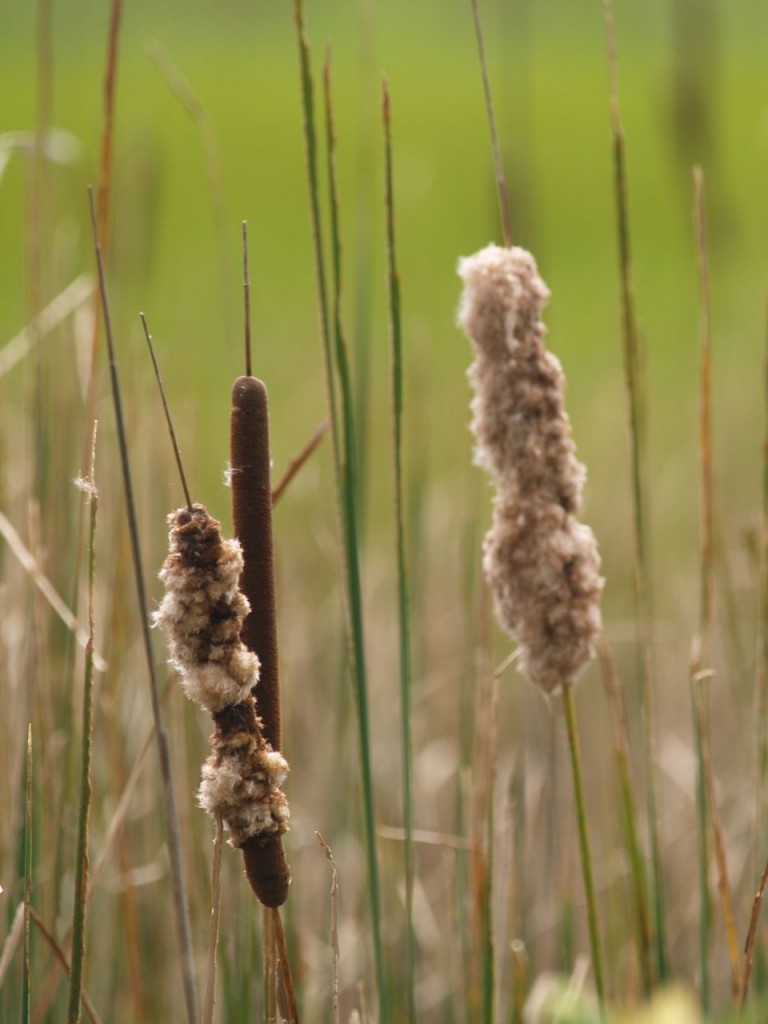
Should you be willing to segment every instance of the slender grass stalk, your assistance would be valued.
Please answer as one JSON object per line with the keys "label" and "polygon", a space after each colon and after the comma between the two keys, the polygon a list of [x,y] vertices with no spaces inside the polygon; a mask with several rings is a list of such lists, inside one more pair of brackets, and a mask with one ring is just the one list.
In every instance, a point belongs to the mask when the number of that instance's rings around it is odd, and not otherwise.
{"label": "slender grass stalk", "polygon": [[[357,122],[355,156],[355,218],[352,351],[355,389],[354,418],[358,448],[357,494],[359,508],[365,511],[371,473],[375,471],[372,460],[364,458],[371,429],[370,419],[374,345],[372,335],[376,314],[373,298],[377,269],[375,257],[377,244],[374,213],[378,203],[377,161],[378,127],[370,113],[377,101],[379,86],[378,58],[375,38],[376,14],[371,0],[358,4],[357,27],[358,38],[357,61]],[[365,515],[362,515],[361,530],[365,529]]]}
{"label": "slender grass stalk", "polygon": [[[700,415],[699,424],[701,521],[700,534],[700,621],[691,661],[691,685],[693,692],[697,744],[700,757],[699,773],[706,788],[700,799],[700,829],[706,830],[708,813],[714,837],[714,848],[718,872],[718,885],[724,912],[727,944],[731,961],[732,987],[735,1003],[739,1005],[742,980],[742,970],[722,830],[716,798],[710,743],[710,726],[707,679],[713,674],[708,664],[712,625],[713,557],[712,388],[712,351],[709,306],[709,282],[703,171],[698,166],[694,171],[695,200],[694,213],[697,241],[700,301]],[[702,957],[705,962],[708,955],[706,941],[708,937],[702,924]],[[701,882],[705,905],[709,899],[705,874]],[[702,917],[709,926],[708,908],[702,907]],[[702,872],[707,870],[706,849],[702,861]],[[706,1010],[709,1003],[709,993],[707,989],[705,1003],[703,994],[702,1001]]]}
{"label": "slender grass stalk", "polygon": [[614,659],[607,645],[601,643],[598,649],[603,679],[610,709],[613,727],[614,752],[622,811],[625,839],[631,867],[633,891],[635,904],[638,953],[645,997],[649,996],[653,986],[653,970],[650,925],[646,876],[637,829],[635,801],[632,788],[626,716]]}
{"label": "slender grass stalk", "polygon": [[[122,18],[122,0],[111,0],[106,64],[103,88],[104,119],[101,138],[99,180],[96,201],[96,220],[98,241],[103,254],[107,249],[112,187],[112,160],[114,136],[114,120],[118,56]],[[98,394],[101,324],[102,311],[98,293],[94,293],[94,314],[89,377],[86,401],[87,427],[81,461],[81,466],[87,463],[91,432],[91,425],[95,417]]]}
{"label": "slender grass stalk", "polygon": [[763,398],[764,432],[762,448],[762,503],[759,533],[759,563],[760,567],[757,672],[755,704],[757,771],[756,802],[756,848],[758,860],[765,857],[768,850],[768,302],[766,302],[766,313],[763,364]]}
{"label": "slender grass stalk", "polygon": [[32,772],[33,765],[32,754],[32,726],[30,722],[27,733],[26,772],[25,825],[23,849],[24,883],[24,917],[21,1010],[21,1024],[29,1024],[31,1005],[31,931],[30,927],[32,887]]}
{"label": "slender grass stalk", "polygon": [[211,909],[209,931],[208,963],[201,1024],[213,1024],[214,1016],[216,987],[217,965],[217,949],[219,933],[221,902],[221,871],[223,840],[223,824],[220,814],[216,819],[215,826],[213,855],[211,873]]}
{"label": "slender grass stalk", "polygon": [[597,905],[593,876],[592,860],[587,823],[579,741],[576,724],[572,685],[564,685],[562,694],[566,721],[577,817],[583,878],[585,892],[594,981],[602,1019],[605,1022],[605,991],[602,956],[599,935]]}
{"label": "slender grass stalk", "polygon": [[[41,568],[35,554],[26,547],[14,527],[4,514],[0,511],[0,534],[46,601],[69,631],[73,633],[79,646],[85,651],[88,643],[88,632],[81,628],[76,616],[55,589]],[[107,664],[102,654],[95,650],[93,655],[94,667],[101,671],[106,671]]]}
{"label": "slender grass stalk", "polygon": [[[294,0],[294,18],[297,36],[303,120],[303,130],[308,182],[308,192],[314,255],[319,318],[324,357],[324,366],[334,454],[334,466],[338,478],[341,461],[340,450],[340,420],[336,393],[337,389],[329,324],[327,276],[326,272],[320,209],[320,192],[317,150],[317,136],[314,106],[314,89],[310,48],[304,23],[303,0]],[[337,489],[341,485],[337,478]]]}
{"label": "slender grass stalk", "polygon": [[700,534],[699,554],[700,572],[699,627],[693,645],[690,668],[690,680],[694,725],[694,735],[698,766],[697,779],[697,801],[699,860],[699,910],[700,989],[702,1008],[708,1015],[711,1005],[709,964],[712,911],[709,877],[707,774],[705,760],[705,741],[702,730],[708,715],[708,665],[712,620],[713,547],[712,482],[712,374],[708,271],[703,174],[698,166],[694,171],[694,213],[699,281],[699,314],[700,394],[699,398]]}
{"label": "slender grass stalk", "polygon": [[488,68],[481,21],[479,13],[478,0],[471,0],[472,10],[482,76],[487,114],[491,138],[498,197],[505,245],[510,248],[513,244],[513,234],[508,192],[501,151],[499,143]]}
{"label": "slender grass stalk", "polygon": [[747,937],[744,946],[744,970],[742,979],[739,1008],[744,1008],[748,992],[752,969],[755,944],[757,936],[757,925],[766,887],[768,883],[768,861],[765,862],[758,888],[753,904]]}
{"label": "slender grass stalk", "polygon": [[489,708],[490,712],[490,727],[488,731],[488,780],[486,834],[487,864],[487,881],[486,885],[483,927],[483,1007],[485,1024],[496,1024],[496,946],[494,932],[494,908],[496,904],[495,877],[495,791],[497,764],[498,736],[497,724],[498,718],[498,695],[499,681],[495,673],[490,680]]}
{"label": "slender grass stalk", "polygon": [[[56,940],[50,929],[35,909],[31,906],[30,911],[31,920],[53,953],[59,967],[68,978],[71,973],[71,967],[61,946]],[[87,992],[83,989],[81,993],[82,1007],[93,1024],[103,1024]],[[33,1016],[32,1021],[40,1020],[39,1016]]]}
{"label": "slender grass stalk", "polygon": [[631,266],[630,236],[624,135],[620,115],[616,43],[612,0],[604,0],[604,9],[609,80],[615,207],[618,241],[621,319],[627,400],[632,490],[633,525],[633,571],[641,654],[641,691],[646,800],[651,858],[650,877],[654,918],[654,935],[658,980],[663,983],[668,978],[668,964],[663,881],[656,796],[655,759],[655,668],[653,654],[653,626],[651,602],[649,557],[647,537],[647,491],[644,478],[645,450],[643,431],[641,367],[635,313],[633,280]]}
{"label": "slender grass stalk", "polygon": [[318,448],[330,427],[330,421],[326,418],[316,427],[311,436],[300,452],[290,461],[283,474],[272,490],[272,502],[273,506],[278,502],[294,478]]}
{"label": "slender grass stalk", "polygon": [[[743,973],[737,936],[732,896],[730,887],[723,834],[717,806],[714,774],[709,740],[710,734],[710,723],[701,686],[694,687],[695,708],[701,739],[703,764],[706,786],[706,794],[709,816],[714,838],[714,848],[718,874],[718,887],[723,911],[728,952],[731,963],[731,975],[732,991],[735,1004],[739,1005]],[[700,676],[694,683],[702,683]]]}
{"label": "slender grass stalk", "polygon": [[178,813],[173,784],[169,740],[163,723],[149,629],[148,606],[144,582],[138,525],[128,453],[128,447],[113,338],[101,244],[97,228],[93,196],[93,190],[89,190],[90,209],[102,307],[109,355],[111,387],[117,427],[123,481],[131,541],[131,548],[143,644],[147,666],[152,712],[158,749],[171,870],[171,879],[186,1012],[188,1024],[197,1024],[198,1018],[194,978],[189,908],[182,855]]}
{"label": "slender grass stalk", "polygon": [[184,470],[176,435],[165,390],[157,361],[151,336],[145,316],[143,311],[140,316],[153,366],[156,380],[161,396],[166,423],[171,441],[175,459],[188,509],[192,509],[192,501]]}
{"label": "slender grass stalk", "polygon": [[395,221],[391,127],[391,103],[388,85],[383,81],[383,114],[385,161],[385,197],[387,248],[387,270],[389,299],[394,488],[398,599],[400,684],[403,773],[404,855],[407,947],[406,962],[406,985],[408,1020],[413,1024],[416,1020],[416,980],[418,957],[413,918],[414,862],[413,828],[414,824],[412,716],[412,670],[408,572],[403,493],[402,422],[403,404],[403,364],[400,280],[396,262]]}
{"label": "slender grass stalk", "polygon": [[90,805],[92,796],[91,769],[93,718],[94,582],[95,568],[95,542],[98,501],[98,494],[95,484],[95,460],[97,425],[95,420],[88,478],[81,483],[90,505],[88,540],[88,567],[87,572],[89,637],[85,655],[85,669],[83,690],[80,795],[76,865],[73,904],[72,949],[68,1015],[68,1024],[77,1024],[80,1020],[80,1009],[85,953],[85,911],[87,895],[89,864],[88,846]]}
{"label": "slender grass stalk", "polygon": [[694,653],[691,660],[689,681],[692,711],[694,739],[697,765],[696,792],[698,856],[699,892],[699,922],[698,929],[700,982],[699,993],[703,1011],[708,1014],[711,1006],[709,959],[712,916],[712,904],[709,882],[709,827],[707,809],[707,789],[700,716],[696,713],[697,701],[697,686],[705,687],[706,679],[701,679],[698,654]]}
{"label": "slender grass stalk", "polygon": [[94,295],[94,282],[91,273],[82,273],[53,298],[30,322],[0,348],[0,380],[8,373],[69,317],[80,309]]}
{"label": "slender grass stalk", "polygon": [[490,667],[491,629],[492,617],[490,588],[482,585],[476,604],[477,633],[474,653],[473,722],[473,749],[471,766],[467,773],[467,781],[471,789],[470,818],[470,849],[468,887],[469,901],[468,984],[469,1018],[487,1022],[490,1005],[488,997],[492,994],[492,967],[487,962],[494,948],[489,933],[492,879],[489,822],[492,816],[493,788],[492,712],[494,679]]}
{"label": "slender grass stalk", "polygon": [[320,833],[316,831],[315,836],[323,849],[331,866],[332,876],[330,893],[331,901],[331,945],[333,958],[332,963],[332,1018],[333,1024],[340,1024],[339,999],[339,963],[340,957],[338,927],[338,901],[339,891],[337,867],[330,848]]}

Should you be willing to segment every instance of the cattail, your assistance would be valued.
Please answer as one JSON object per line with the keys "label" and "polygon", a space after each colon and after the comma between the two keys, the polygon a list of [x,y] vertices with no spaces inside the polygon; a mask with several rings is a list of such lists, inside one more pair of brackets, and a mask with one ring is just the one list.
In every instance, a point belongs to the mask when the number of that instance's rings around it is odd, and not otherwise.
{"label": "cattail", "polygon": [[198,797],[201,806],[213,816],[220,815],[229,830],[229,843],[244,850],[258,848],[264,850],[256,887],[246,859],[246,871],[259,899],[267,906],[280,906],[286,897],[289,878],[279,838],[288,828],[289,811],[286,799],[280,789],[289,769],[284,757],[270,744],[258,714],[253,694],[259,680],[259,658],[242,643],[241,632],[251,605],[238,587],[244,559],[239,541],[221,539],[220,524],[199,504],[181,508],[170,515],[169,554],[160,574],[167,591],[155,618],[167,632],[173,664],[179,672],[186,694],[212,714],[215,730],[211,737],[212,752],[204,766]]}
{"label": "cattail", "polygon": [[484,571],[493,591],[496,614],[502,626],[520,643],[520,667],[538,687],[550,695],[573,683],[595,653],[595,643],[601,628],[599,601],[603,585],[596,542],[591,529],[577,520],[586,470],[577,459],[563,400],[565,379],[558,359],[544,347],[545,328],[539,317],[550,296],[531,255],[522,248],[490,246],[460,262],[459,273],[465,283],[458,320],[476,350],[470,376],[474,389],[472,429],[478,441],[476,459],[493,476],[496,488],[492,525],[484,541]]}
{"label": "cattail", "polygon": [[[260,661],[260,680],[254,696],[264,736],[274,751],[281,749],[281,721],[273,555],[268,396],[264,382],[247,374],[238,378],[233,384],[230,427],[230,454],[233,521],[235,532],[243,551],[244,566],[239,585],[251,608],[243,624],[242,639],[249,649],[257,653]],[[257,837],[247,840],[243,846],[246,874],[253,890],[266,906],[280,906],[287,896],[289,872],[279,834],[268,844]]]}

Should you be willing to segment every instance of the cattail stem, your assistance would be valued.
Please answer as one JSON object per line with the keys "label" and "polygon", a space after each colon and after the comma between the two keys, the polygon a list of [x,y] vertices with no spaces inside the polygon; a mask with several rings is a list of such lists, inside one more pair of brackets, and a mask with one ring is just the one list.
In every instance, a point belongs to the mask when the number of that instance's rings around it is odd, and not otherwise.
{"label": "cattail stem", "polygon": [[602,1021],[605,1022],[605,989],[603,975],[603,966],[599,934],[596,896],[593,878],[592,861],[586,813],[586,807],[582,774],[580,748],[576,724],[572,687],[566,684],[563,688],[563,703],[566,721],[575,798],[583,878],[585,892],[593,972]]}

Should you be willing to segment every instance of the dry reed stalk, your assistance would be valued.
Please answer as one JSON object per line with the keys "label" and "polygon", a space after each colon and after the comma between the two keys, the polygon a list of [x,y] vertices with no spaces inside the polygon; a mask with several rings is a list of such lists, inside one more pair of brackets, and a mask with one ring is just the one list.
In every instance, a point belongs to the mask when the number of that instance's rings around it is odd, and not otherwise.
{"label": "dry reed stalk", "polygon": [[757,933],[757,925],[766,887],[768,883],[768,861],[765,862],[757,892],[754,898],[748,931],[744,946],[744,968],[741,985],[739,1007],[743,1008],[747,997],[753,964],[754,950]]}
{"label": "dry reed stalk", "polygon": [[199,503],[170,514],[170,551],[160,575],[167,589],[155,619],[167,632],[174,666],[180,672],[185,693],[213,716],[215,730],[211,738],[212,753],[204,766],[198,802],[214,819],[220,814],[228,829],[230,845],[245,850],[247,879],[264,906],[280,906],[286,899],[289,877],[279,838],[288,828],[288,805],[280,789],[289,766],[269,741],[256,708],[253,691],[259,679],[259,658],[242,643],[243,623],[251,608],[237,584],[243,569],[243,555],[238,540],[222,541],[218,524]]}
{"label": "dry reed stalk", "polygon": [[331,902],[331,936],[332,958],[332,1018],[333,1024],[339,1024],[340,1019],[339,1004],[339,961],[340,957],[338,927],[338,901],[339,891],[337,866],[330,848],[320,833],[316,831],[315,835],[325,854],[331,866],[332,876],[330,892]]}
{"label": "dry reed stalk", "polygon": [[[104,119],[101,141],[99,179],[96,203],[96,230],[99,246],[103,252],[107,249],[112,183],[112,159],[114,135],[114,117],[118,55],[122,14],[122,0],[111,0],[107,52],[103,89]],[[95,298],[90,362],[86,406],[87,417],[82,464],[86,462],[92,422],[95,416],[98,393],[99,362],[100,350],[101,308],[97,294]]]}
{"label": "dry reed stalk", "polygon": [[[72,969],[61,946],[56,940],[50,929],[34,908],[30,906],[30,918],[52,951],[57,962],[65,974],[69,977]],[[83,988],[80,994],[80,1001],[88,1016],[93,1024],[101,1024],[101,1019],[97,1013],[89,996]],[[33,1017],[33,1021],[37,1020],[37,1017]]]}

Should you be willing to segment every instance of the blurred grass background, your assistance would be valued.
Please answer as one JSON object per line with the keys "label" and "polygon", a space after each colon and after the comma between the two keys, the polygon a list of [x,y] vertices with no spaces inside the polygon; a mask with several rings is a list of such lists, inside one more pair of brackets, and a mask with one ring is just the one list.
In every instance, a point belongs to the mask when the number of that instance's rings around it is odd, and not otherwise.
{"label": "blurred grass background", "polygon": [[[450,832],[466,753],[474,638],[473,584],[490,491],[469,464],[467,343],[455,327],[457,259],[500,235],[470,8],[464,0],[314,1],[307,12],[317,65],[332,42],[343,226],[346,322],[365,424],[366,582],[381,820],[398,823],[394,633],[387,332],[385,305],[380,74],[387,74],[393,101],[398,250],[402,280],[406,369],[406,455],[413,548],[418,826]],[[181,501],[138,324],[140,308],[153,329],[194,494],[228,524],[229,493],[224,490],[229,387],[243,368],[239,224],[250,223],[255,371],[270,387],[274,470],[278,475],[325,414],[305,183],[295,39],[289,3],[135,2],[125,5],[118,68],[109,276],[146,538],[146,574],[154,573],[164,557],[164,514]],[[767,264],[768,87],[764,56],[768,11],[758,0],[617,2],[622,113],[626,136],[636,294],[644,350],[655,589],[659,652],[664,814],[693,830],[685,752],[691,750],[686,673],[697,604],[697,301],[690,165],[701,161],[707,176],[713,315],[721,685],[713,690],[716,753],[745,907],[755,886],[751,840],[751,736],[745,741],[755,669],[758,571],[748,543],[759,527]],[[590,469],[586,513],[603,547],[607,637],[617,648],[633,705],[634,639],[629,481],[620,341],[607,88],[601,4],[548,0],[485,3],[489,58],[511,188],[516,241],[532,250],[552,293],[548,338],[569,376],[568,403],[580,456]],[[355,794],[328,792],[339,781],[329,750],[354,774],[355,746],[339,628],[341,596],[328,444],[282,499],[276,519],[281,644],[286,690],[286,753],[293,766],[295,912],[311,1019],[322,1019],[321,941],[327,929],[325,862],[311,836],[319,827],[337,853],[347,890],[358,894]],[[1,380],[2,507],[31,546],[37,536],[51,580],[70,599],[77,579],[76,497],[67,483],[80,471],[88,332],[67,324],[42,342],[48,431],[42,473],[50,500],[40,510],[36,535],[29,502],[33,492],[35,359],[29,358]],[[53,0],[50,124],[75,135],[80,151],[70,166],[46,166],[40,235],[40,305],[93,265],[84,186],[97,180],[108,10],[91,0]],[[28,694],[42,731],[41,815],[54,793],[67,793],[73,653],[60,635],[46,657],[24,631],[35,604],[8,553],[3,554],[8,701],[2,795],[18,825],[18,778]],[[120,682],[101,696],[126,764],[102,768],[103,816],[139,740],[144,682],[130,674],[136,623],[129,588],[106,376],[102,374],[100,466],[104,527],[102,641]],[[16,154],[0,180],[0,345],[15,335],[33,314],[31,234],[32,160]],[[533,692],[512,678],[500,696],[501,780],[513,762],[529,757],[526,840],[534,851],[543,840],[550,715]],[[452,856],[424,854],[420,944],[433,958],[422,971],[422,1004],[440,1020],[465,1019],[451,983],[450,912],[433,907],[450,889]],[[35,5],[5,5],[0,43],[0,132],[35,129],[38,117]],[[224,218],[218,225],[201,136],[147,54],[155,40],[167,50],[206,108],[220,148]],[[562,917],[545,895],[548,860],[529,895],[527,929],[541,944],[538,966],[569,961]],[[191,708],[171,711],[191,833],[206,838],[207,824],[191,806],[205,730]],[[617,842],[608,761],[590,766],[599,856],[611,861]],[[242,920],[224,943],[228,1020],[247,1019],[248,996],[236,997],[243,935],[255,926]],[[692,977],[693,887],[674,893],[673,959]],[[596,672],[583,683],[585,747],[606,752],[606,720]],[[41,850],[41,886],[62,921],[64,879]],[[130,1019],[118,971],[99,993],[113,1020]],[[156,832],[137,828],[127,860],[156,865]],[[692,862],[674,835],[667,851],[673,884],[685,885]],[[349,895],[347,991],[361,968],[351,936],[364,926]],[[139,897],[144,952],[152,948],[152,897]],[[147,1006],[166,1006],[166,981],[149,973]],[[384,899],[397,906],[396,847],[384,844],[391,874]],[[11,876],[17,831],[3,839],[3,886]],[[191,859],[202,887],[206,872],[204,838]],[[395,910],[388,938],[397,949]],[[145,810],[157,799],[147,783]]]}

